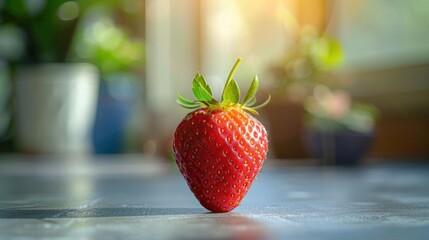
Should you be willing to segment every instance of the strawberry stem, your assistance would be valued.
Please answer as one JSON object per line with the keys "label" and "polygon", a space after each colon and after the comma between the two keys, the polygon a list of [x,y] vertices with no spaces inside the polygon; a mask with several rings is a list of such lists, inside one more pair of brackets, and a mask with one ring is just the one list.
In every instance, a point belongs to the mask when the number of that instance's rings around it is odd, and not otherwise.
{"label": "strawberry stem", "polygon": [[243,60],[242,58],[238,58],[235,63],[233,67],[230,72],[226,82],[222,93],[222,97],[221,101],[223,101],[225,94],[225,90],[227,87],[229,83],[232,79],[238,67],[242,61]]}

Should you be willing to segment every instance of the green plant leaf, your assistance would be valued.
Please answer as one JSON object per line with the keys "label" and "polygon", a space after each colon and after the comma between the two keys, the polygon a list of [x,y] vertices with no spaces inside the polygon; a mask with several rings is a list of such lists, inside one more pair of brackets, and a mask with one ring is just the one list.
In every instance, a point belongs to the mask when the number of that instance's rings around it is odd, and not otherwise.
{"label": "green plant leaf", "polygon": [[223,102],[221,103],[224,103],[228,105],[234,105],[238,103],[240,99],[240,92],[239,87],[235,79],[232,79],[229,83],[225,88],[223,99]]}
{"label": "green plant leaf", "polygon": [[255,97],[257,91],[259,86],[259,80],[257,76],[256,74],[249,88],[243,101],[242,105],[246,105],[251,100]]}
{"label": "green plant leaf", "polygon": [[215,101],[212,96],[210,87],[207,84],[202,76],[198,73],[197,73],[194,79],[192,84],[192,88],[194,95],[196,99],[202,102],[211,102]]}
{"label": "green plant leaf", "polygon": [[342,63],[344,59],[344,55],[342,47],[340,42],[334,39],[325,37],[316,41],[312,44],[311,51],[311,56],[316,63],[317,63],[319,67],[326,69],[333,69],[337,67]]}

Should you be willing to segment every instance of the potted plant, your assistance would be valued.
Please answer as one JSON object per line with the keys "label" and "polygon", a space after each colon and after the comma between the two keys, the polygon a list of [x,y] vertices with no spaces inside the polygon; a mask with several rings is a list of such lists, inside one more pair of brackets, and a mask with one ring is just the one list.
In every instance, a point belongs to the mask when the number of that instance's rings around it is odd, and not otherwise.
{"label": "potted plant", "polygon": [[5,48],[9,46],[14,48],[6,58],[14,81],[14,100],[15,104],[16,142],[21,151],[32,153],[67,153],[80,154],[88,152],[91,146],[88,137],[94,119],[98,85],[98,71],[96,67],[90,64],[70,61],[69,56],[74,34],[79,21],[89,5],[83,1],[67,1],[63,0],[41,1],[5,0],[0,8],[0,27],[11,29],[7,37],[15,37],[15,41],[9,41]]}
{"label": "potted plant", "polygon": [[[104,11],[98,11],[90,12],[79,30],[73,51],[74,59],[92,63],[98,67],[100,71],[100,87],[96,117],[92,136],[94,152],[98,154],[104,154],[121,153],[125,151],[125,137],[128,124],[133,113],[138,94],[138,85],[137,77],[134,70],[143,65],[144,55],[144,50],[143,41],[135,37],[133,38],[108,16],[112,15],[112,9],[104,9]],[[82,55],[82,49],[86,50]]]}
{"label": "potted plant", "polygon": [[349,165],[356,165],[363,158],[370,147],[374,137],[375,124],[379,114],[377,109],[372,105],[361,103],[352,103],[350,95],[346,92],[341,90],[332,91],[327,87],[323,85],[318,85],[314,90],[314,94],[306,98],[304,106],[307,112],[306,119],[306,128],[305,139],[306,145],[313,156],[322,160],[322,164]]}
{"label": "potted plant", "polygon": [[301,28],[295,24],[294,31],[290,36],[291,42],[286,49],[281,60],[277,62],[270,67],[269,72],[272,76],[274,83],[272,87],[273,99],[272,103],[264,109],[265,114],[268,118],[270,128],[275,129],[271,134],[271,141],[275,156],[281,158],[301,158],[306,157],[306,152],[305,148],[302,144],[301,138],[304,127],[303,123],[305,111],[302,105],[305,98],[312,93],[314,87],[319,84],[324,84],[333,85],[337,84],[335,79],[334,72],[342,62],[343,58],[343,53],[341,45],[336,39],[326,34],[320,32],[312,26],[305,26]]}
{"label": "potted plant", "polygon": [[[130,82],[131,75],[121,74],[118,69],[125,70],[135,59],[124,57],[141,54],[136,47],[130,46],[123,31],[115,26],[104,27],[98,28],[99,37],[104,37],[105,45],[85,45],[81,39],[94,13],[104,13],[111,14],[103,18],[117,17],[112,15],[117,12],[125,9],[130,14],[123,16],[121,20],[126,22],[127,17],[134,18],[139,12],[139,1],[92,0],[88,1],[81,0],[71,1],[63,0],[41,1],[7,0],[0,5],[0,31],[2,27],[9,28],[6,41],[0,41],[0,53],[2,43],[9,43],[5,48],[7,53],[11,53],[6,58],[14,79],[16,111],[16,135],[18,147],[25,152],[48,153],[81,153],[90,151],[92,147],[90,139],[92,131],[98,94],[98,80],[100,71],[104,79],[115,78],[116,86],[121,85],[122,87],[109,87],[109,89],[125,89],[121,82]],[[115,75],[121,77],[106,77]]]}

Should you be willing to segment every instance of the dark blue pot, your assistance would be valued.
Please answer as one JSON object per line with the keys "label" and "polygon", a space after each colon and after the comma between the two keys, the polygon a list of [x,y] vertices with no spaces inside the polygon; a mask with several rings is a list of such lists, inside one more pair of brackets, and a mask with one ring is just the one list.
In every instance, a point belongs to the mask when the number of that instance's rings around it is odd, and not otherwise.
{"label": "dark blue pot", "polygon": [[126,75],[115,75],[101,81],[97,111],[93,131],[93,141],[94,153],[99,154],[114,154],[123,153],[125,150],[125,135],[127,126],[133,111],[136,97],[135,84],[135,80],[132,76]]}
{"label": "dark blue pot", "polygon": [[305,141],[310,153],[315,157],[322,160],[322,163],[328,165],[357,165],[365,156],[372,144],[374,137],[374,133],[361,133],[350,131],[345,131],[332,133],[328,132],[323,132],[315,130],[307,130],[305,134]]}

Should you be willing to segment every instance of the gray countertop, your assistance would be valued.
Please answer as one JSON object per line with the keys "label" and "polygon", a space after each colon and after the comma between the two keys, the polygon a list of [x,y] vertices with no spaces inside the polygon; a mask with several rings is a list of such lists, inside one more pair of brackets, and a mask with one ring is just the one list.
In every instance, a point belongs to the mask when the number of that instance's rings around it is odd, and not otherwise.
{"label": "gray countertop", "polygon": [[211,214],[199,205],[175,167],[168,163],[140,156],[125,156],[90,158],[74,158],[66,160],[39,157],[35,158],[12,156],[2,156],[0,160],[0,239],[145,239],[360,239],[429,239],[429,164],[382,164],[353,168],[315,167],[302,167],[273,164],[274,160],[269,160],[240,206],[232,212],[223,214]]}

